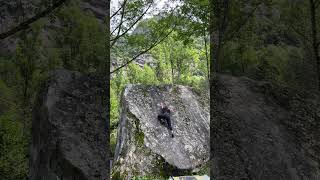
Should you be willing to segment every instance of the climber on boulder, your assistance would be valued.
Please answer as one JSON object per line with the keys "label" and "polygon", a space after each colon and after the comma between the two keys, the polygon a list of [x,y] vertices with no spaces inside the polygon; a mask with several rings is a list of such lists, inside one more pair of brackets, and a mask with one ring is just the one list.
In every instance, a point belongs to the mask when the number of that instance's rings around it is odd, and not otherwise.
{"label": "climber on boulder", "polygon": [[[167,124],[167,128],[171,131],[173,130],[172,127],[171,123],[170,114],[172,111],[173,110],[169,108],[166,104],[167,103],[161,103],[160,106],[161,106],[161,110],[159,116],[158,114],[158,119],[162,125],[163,124],[165,123]],[[173,133],[172,132],[172,137],[174,137]]]}

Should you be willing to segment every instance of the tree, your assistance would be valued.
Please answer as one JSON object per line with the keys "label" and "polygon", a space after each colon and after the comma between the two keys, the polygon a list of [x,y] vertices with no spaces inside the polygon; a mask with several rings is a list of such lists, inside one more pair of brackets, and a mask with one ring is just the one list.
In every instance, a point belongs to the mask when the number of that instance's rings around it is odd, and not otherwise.
{"label": "tree", "polygon": [[39,37],[40,31],[42,27],[41,22],[37,22],[28,32],[22,31],[21,38],[19,42],[16,50],[15,59],[16,68],[20,69],[19,70],[19,76],[21,80],[18,85],[23,88],[21,88],[22,92],[20,93],[22,98],[23,121],[23,133],[25,134],[27,130],[28,120],[30,120],[29,116],[32,108],[30,105],[32,105],[31,101],[34,94],[34,87],[35,89],[37,84],[36,82],[39,71],[38,72],[41,62],[41,45],[42,43]]}
{"label": "tree", "polygon": [[175,29],[179,35],[178,37],[186,43],[187,43],[194,40],[195,39],[189,37],[201,37],[203,40],[204,44],[204,48],[206,55],[206,63],[208,78],[209,80],[209,75],[210,71],[209,68],[210,64],[209,59],[209,55],[207,47],[207,43],[209,27],[209,1],[207,0],[185,0],[179,10],[179,14],[177,16],[178,20],[179,18],[178,24]]}
{"label": "tree", "polygon": [[[107,99],[106,106],[106,110],[105,131],[107,139],[107,145],[106,143],[107,150],[110,146],[110,138],[109,134],[111,133],[110,128],[110,101],[111,97],[110,90],[110,62],[111,64],[110,57],[110,12],[110,1],[112,0],[107,0],[107,8],[106,27],[106,36],[105,40],[106,46],[106,52],[105,63],[104,67],[105,67],[103,72],[100,73],[102,73],[106,76],[105,80],[106,94],[106,101]],[[110,167],[111,155],[111,150],[107,152],[107,156],[110,160],[107,162],[107,166]],[[108,173],[107,176],[111,177],[110,176],[111,169],[107,169]]]}
{"label": "tree", "polygon": [[317,21],[319,17],[317,11],[320,5],[320,0],[310,0],[308,1],[304,1],[290,2],[289,6],[283,3],[282,5],[286,15],[284,20],[289,29],[293,31],[300,41],[305,50],[305,53],[310,56],[308,58],[312,59],[312,62],[310,62],[315,68],[315,79],[318,83],[313,84],[318,84],[317,89],[320,90],[320,58],[319,52],[320,40],[318,36],[319,32],[319,22]]}
{"label": "tree", "polygon": [[[144,17],[148,12],[151,8],[154,2],[153,0],[135,0],[129,1],[125,0],[120,3],[120,7],[111,17],[114,24],[114,28],[111,32],[110,36],[111,48],[116,51],[118,51],[114,49],[125,48],[120,46],[125,42],[135,42],[140,43],[130,47],[139,47],[135,48],[133,53],[131,53],[132,58],[127,59],[125,62],[121,62],[122,64],[114,69],[111,74],[125,67],[132,62],[142,55],[148,52],[152,49],[157,45],[166,39],[173,31],[172,27],[176,24],[172,15],[175,9],[171,10],[169,14],[164,13],[164,16],[158,16],[157,19],[153,19],[153,23],[148,23],[149,27],[147,32],[143,35],[134,32],[130,33],[132,30],[137,31],[138,27],[144,24]],[[134,49],[130,49],[131,52]],[[119,45],[116,43],[119,42]]]}
{"label": "tree", "polygon": [[311,29],[312,33],[311,31],[312,40],[313,54],[316,64],[317,73],[318,77],[318,90],[320,90],[320,58],[319,51],[320,41],[318,37],[317,19],[316,10],[319,6],[320,5],[320,1],[318,0],[309,0],[310,15]]}
{"label": "tree", "polygon": [[211,46],[210,50],[212,54],[212,61],[214,62],[215,70],[216,72],[220,72],[222,67],[221,68],[222,62],[221,55],[225,44],[229,41],[233,40],[238,34],[241,31],[245,28],[250,20],[254,15],[257,9],[262,5],[269,6],[273,3],[272,0],[256,0],[248,2],[249,1],[241,0],[230,1],[228,0],[214,0],[209,2],[211,7],[210,11],[211,15],[210,16],[210,20]]}
{"label": "tree", "polygon": [[67,69],[76,70],[80,72],[94,72],[101,71],[104,66],[104,61],[106,50],[104,37],[105,33],[101,26],[97,20],[92,13],[84,12],[79,8],[79,4],[73,3],[63,8],[57,15],[62,26],[57,29],[58,31],[55,36],[57,42],[57,46],[60,50],[60,57],[63,63],[63,67]]}

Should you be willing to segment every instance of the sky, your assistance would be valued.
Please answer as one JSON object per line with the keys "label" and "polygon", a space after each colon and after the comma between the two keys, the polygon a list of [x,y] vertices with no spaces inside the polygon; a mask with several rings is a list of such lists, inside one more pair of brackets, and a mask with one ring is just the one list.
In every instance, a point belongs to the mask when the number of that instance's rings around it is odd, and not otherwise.
{"label": "sky", "polygon": [[[166,2],[170,1],[168,0],[154,0],[154,2],[153,9],[149,10],[151,13],[151,10],[155,14],[165,6]],[[111,0],[111,14],[113,14],[119,7],[119,2],[121,2],[124,0]],[[145,18],[148,18],[152,16],[152,14],[148,13],[150,14],[146,14]]]}
{"label": "sky", "polygon": [[[167,0],[155,0],[155,5],[156,3],[157,8],[162,8],[164,6],[165,2],[169,1]],[[124,0],[111,0],[111,8],[112,10],[117,8],[120,1],[121,2]]]}
{"label": "sky", "polygon": [[[142,18],[144,19],[149,18],[156,14],[157,14],[165,7],[166,3],[170,1],[171,0],[154,0],[154,2],[152,6],[149,10],[147,14]],[[111,0],[111,14],[112,14],[118,10],[120,6],[120,3],[118,2],[123,2],[123,0]],[[117,26],[117,23],[114,23],[111,19],[111,27],[113,28]],[[170,4],[170,6],[171,8],[175,6],[176,5]]]}

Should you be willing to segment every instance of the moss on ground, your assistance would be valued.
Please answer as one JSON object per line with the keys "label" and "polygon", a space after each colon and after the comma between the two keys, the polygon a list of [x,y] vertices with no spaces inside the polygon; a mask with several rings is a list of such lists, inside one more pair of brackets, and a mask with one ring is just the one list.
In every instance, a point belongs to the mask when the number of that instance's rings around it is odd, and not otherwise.
{"label": "moss on ground", "polygon": [[111,179],[114,180],[122,180],[125,178],[123,177],[122,177],[120,172],[118,171],[117,171],[113,173]]}
{"label": "moss on ground", "polygon": [[135,140],[136,144],[138,147],[142,147],[144,144],[144,133],[140,130],[138,131],[136,131],[135,134]]}
{"label": "moss on ground", "polygon": [[204,164],[200,167],[198,172],[192,174],[195,175],[208,175],[209,177],[210,173],[210,167],[209,162],[208,162]]}
{"label": "moss on ground", "polygon": [[175,167],[170,164],[163,159],[163,157],[159,156],[157,157],[159,158],[155,158],[155,162],[154,160],[153,164],[156,168],[157,166],[158,172],[153,173],[158,177],[161,177],[163,179],[167,179],[171,176],[177,176],[192,175],[192,174],[191,170],[187,169],[188,170],[182,170]]}

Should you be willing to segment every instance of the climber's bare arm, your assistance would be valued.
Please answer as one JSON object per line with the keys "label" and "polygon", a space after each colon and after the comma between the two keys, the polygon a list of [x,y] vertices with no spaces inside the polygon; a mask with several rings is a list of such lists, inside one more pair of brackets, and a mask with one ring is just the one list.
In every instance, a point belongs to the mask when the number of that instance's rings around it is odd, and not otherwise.
{"label": "climber's bare arm", "polygon": [[174,112],[174,108],[172,107],[168,107],[168,109],[172,112]]}

